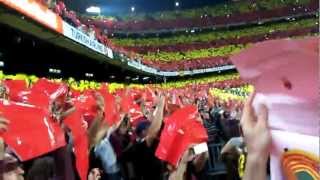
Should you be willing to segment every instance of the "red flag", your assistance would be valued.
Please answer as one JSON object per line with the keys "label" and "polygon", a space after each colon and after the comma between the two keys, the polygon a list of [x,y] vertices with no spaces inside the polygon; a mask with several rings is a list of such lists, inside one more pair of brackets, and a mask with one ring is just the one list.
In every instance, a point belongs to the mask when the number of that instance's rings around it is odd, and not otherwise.
{"label": "red flag", "polygon": [[0,111],[4,117],[10,121],[10,123],[8,126],[8,131],[1,135],[8,146],[12,148],[22,162],[42,155],[55,150],[66,145],[64,133],[60,127],[59,124],[54,122],[47,113],[41,108],[31,105],[19,103],[4,101],[0,101]]}
{"label": "red flag", "polygon": [[76,159],[76,167],[81,180],[86,180],[89,169],[89,149],[88,151],[89,145],[89,141],[87,137],[83,137],[85,138],[78,138],[74,140],[74,151]]}
{"label": "red flag", "polygon": [[9,99],[13,101],[20,102],[24,102],[26,99],[26,95],[29,93],[28,90],[27,84],[25,80],[5,80],[4,83],[5,86],[8,91]]}
{"label": "red flag", "polygon": [[58,98],[62,98],[59,101],[62,103],[64,103],[68,90],[67,86],[63,84],[61,84],[55,83],[43,78],[44,79],[40,79],[34,84],[33,85],[31,89],[31,92],[28,96],[28,103],[41,107],[45,108],[43,109],[48,109],[49,105],[51,102],[57,100]]}
{"label": "red flag", "polygon": [[175,166],[177,166],[178,163],[183,154],[191,144],[198,144],[204,142],[206,142],[208,138],[206,130],[198,119],[199,118],[199,114],[197,110],[196,106],[187,106],[176,111],[170,116],[165,120],[165,125],[160,137],[160,142],[158,147],[156,151],[156,156],[160,159],[166,161]]}
{"label": "red flag", "polygon": [[170,114],[175,111],[183,107],[183,103],[182,103],[180,98],[177,94],[177,92],[172,92],[171,96],[166,98],[167,99],[166,108],[166,109],[168,112]]}
{"label": "red flag", "polygon": [[71,97],[74,98],[76,98],[80,96],[81,94],[81,92],[77,90],[71,88],[69,92]]}
{"label": "red flag", "polygon": [[85,121],[87,121],[89,128],[94,119],[96,117],[98,106],[97,108],[97,103],[93,93],[95,92],[91,91],[87,90],[89,91],[86,91],[76,99],[75,98],[74,104],[77,109],[81,114],[83,117]]}
{"label": "red flag", "polygon": [[74,150],[75,156],[76,168],[81,179],[84,180],[87,178],[87,175],[89,167],[89,153],[88,149],[89,147],[89,143],[87,134],[87,130],[82,126],[82,122],[83,120],[81,111],[79,111],[79,108],[76,108],[76,111],[66,117],[63,122],[69,127],[72,133],[74,141]]}
{"label": "red flag", "polygon": [[107,88],[104,84],[99,91],[103,97],[105,102],[104,101],[105,107],[104,106],[105,114],[105,119],[107,122],[109,126],[111,126],[116,123],[120,120],[120,116],[118,104],[116,102],[116,97],[109,93]]}
{"label": "red flag", "polygon": [[136,127],[139,123],[140,122],[144,120],[145,120],[144,115],[142,112],[140,107],[136,105],[132,107],[131,107],[129,111],[130,121],[130,123],[132,127]]}
{"label": "red flag", "polygon": [[121,104],[121,108],[122,112],[127,113],[129,114],[130,118],[130,122],[132,126],[136,126],[140,121],[141,120],[142,120],[144,116],[141,110],[140,106],[135,103],[133,96],[132,97],[129,93],[125,95],[120,96],[122,97]]}

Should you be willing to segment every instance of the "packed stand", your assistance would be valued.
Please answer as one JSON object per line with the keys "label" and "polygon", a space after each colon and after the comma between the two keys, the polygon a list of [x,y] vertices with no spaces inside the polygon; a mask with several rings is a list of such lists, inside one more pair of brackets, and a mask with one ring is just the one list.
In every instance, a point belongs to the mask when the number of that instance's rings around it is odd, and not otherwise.
{"label": "packed stand", "polygon": [[[162,87],[151,85],[144,88],[134,85],[124,88],[118,85],[106,84],[93,85],[89,81],[87,86],[81,91],[81,87],[75,88],[75,81],[70,80],[66,81],[41,79],[31,76],[27,78],[20,75],[14,76],[4,76],[1,85],[1,98],[0,102],[1,116],[2,167],[1,171],[4,179],[14,176],[29,179],[96,179],[100,178],[105,179],[178,179],[177,176],[181,176],[181,169],[184,163],[188,164],[188,168],[182,171],[190,177],[197,177],[197,179],[206,179],[210,157],[207,151],[195,155],[192,148],[195,144],[224,142],[234,136],[239,136],[239,131],[232,132],[237,129],[243,103],[239,99],[224,101],[222,97],[212,96],[208,91],[208,87],[245,87],[244,84],[231,79],[236,77],[232,75],[216,79],[212,86],[191,84],[187,81],[178,85],[168,84]],[[172,143],[177,141],[182,141],[180,145]],[[247,94],[236,94],[245,97]],[[178,133],[184,131],[184,136]],[[169,86],[175,88],[170,90]]]}
{"label": "packed stand", "polygon": [[260,20],[294,16],[298,14],[303,14],[316,11],[318,8],[319,2],[315,0],[303,0],[297,1],[293,0],[285,1],[278,0],[270,1],[265,0],[253,2],[251,1],[239,2],[243,4],[243,6],[239,6],[239,4],[232,2],[229,4],[225,4],[214,6],[212,10],[209,9],[202,12],[191,13],[194,17],[186,17],[180,16],[176,11],[172,11],[171,14],[177,16],[175,17],[166,19],[160,17],[165,17],[165,13],[170,14],[169,12],[164,12],[159,15],[155,15],[156,18],[146,18],[143,20],[133,19],[140,16],[137,14],[127,21],[116,21],[105,18],[98,17],[93,19],[85,17],[86,23],[95,25],[100,28],[107,29],[111,32],[116,32],[120,31],[127,32],[137,32],[149,30],[153,31],[166,29],[170,31],[173,29],[191,29],[196,27],[209,28],[216,26],[228,24],[234,24],[255,22]]}
{"label": "packed stand", "polygon": [[[157,38],[162,40],[157,41],[141,38],[136,39],[138,40],[107,38],[111,36],[113,26],[118,27],[122,26],[115,24],[127,23],[131,22],[115,22],[107,19],[97,20],[80,17],[73,11],[68,10],[63,1],[47,0],[49,1],[40,1],[53,10],[67,22],[90,37],[111,48],[116,52],[116,57],[133,61],[149,66],[162,71],[190,71],[198,69],[205,69],[230,65],[229,56],[238,51],[236,49],[232,50],[227,50],[234,45],[240,46],[239,50],[245,48],[247,44],[258,42],[270,39],[303,36],[309,35],[318,32],[318,25],[314,23],[313,19],[301,20],[295,22],[295,18],[289,19],[289,22],[272,25],[261,25],[257,27],[251,27],[238,30],[232,30],[225,33],[214,32],[210,33],[196,33],[195,35],[177,36],[177,38]],[[279,17],[289,17],[289,15],[280,13],[289,12],[295,14],[304,14],[315,11],[317,2],[312,0],[299,2],[293,1],[280,2],[281,6],[275,6],[276,2],[259,2],[251,4],[247,2],[241,3],[240,14],[244,15],[248,14],[254,20],[262,20],[268,18],[263,16],[263,14],[268,14],[274,17],[279,14]],[[229,16],[217,15],[210,17],[201,16],[201,21],[212,18],[222,18],[221,22],[228,22],[235,19],[235,22],[240,22],[238,12],[233,7],[236,3],[232,3],[226,7],[216,6],[222,8],[230,8]],[[159,23],[156,21],[159,26],[164,27],[165,23]],[[177,28],[179,24],[176,22],[172,28]],[[248,5],[252,6],[256,3],[256,7],[246,8]],[[257,11],[256,8],[261,8],[265,11]],[[175,20],[159,20],[159,22],[164,21],[177,21]],[[141,22],[133,21],[135,26]],[[144,26],[149,23],[141,21]],[[184,22],[180,18],[179,23]],[[179,44],[171,44],[176,41]],[[209,22],[220,22],[216,20],[212,21]],[[198,25],[195,27],[202,27],[202,25]],[[146,27],[153,27],[150,24]],[[195,26],[194,21],[191,25]],[[142,43],[139,43],[140,39]]]}

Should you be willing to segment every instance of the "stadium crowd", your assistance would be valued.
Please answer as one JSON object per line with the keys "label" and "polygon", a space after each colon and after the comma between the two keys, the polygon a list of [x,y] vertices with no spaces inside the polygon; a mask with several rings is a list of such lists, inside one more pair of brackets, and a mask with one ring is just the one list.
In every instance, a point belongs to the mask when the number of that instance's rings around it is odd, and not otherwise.
{"label": "stadium crowd", "polygon": [[[292,16],[315,12],[319,2],[312,0],[303,2],[285,1],[278,2],[283,4],[278,8],[272,4],[279,1],[270,2],[270,7],[263,11],[254,10],[244,13],[237,12],[230,16],[224,15],[215,17],[168,20],[151,20],[122,22],[120,21],[111,21],[107,19],[98,19],[83,17],[68,8],[62,0],[38,0],[43,4],[51,9],[65,21],[75,27],[80,31],[108,47],[110,47],[119,58],[140,63],[162,71],[188,71],[226,66],[231,64],[229,58],[238,48],[232,48],[228,50],[230,45],[243,45],[270,39],[293,37],[313,34],[318,32],[318,25],[303,24],[296,26],[289,22],[296,19]],[[223,37],[220,33],[221,38],[213,41],[208,41],[208,37],[205,37],[205,42],[199,42],[196,40],[192,43],[171,44],[176,40],[172,39],[169,44],[158,46],[149,45],[147,46],[128,46],[128,42],[123,45],[117,43],[117,38],[113,37],[113,31],[124,31],[133,32],[136,30],[144,30],[150,28],[154,30],[160,29],[165,27],[171,29],[186,28],[186,33],[191,28],[198,27],[202,28],[209,27],[221,26],[221,24],[228,24],[228,25],[254,22],[277,17],[286,18],[289,23],[288,27],[281,30],[277,27],[268,26],[262,34],[261,29],[256,31],[249,28],[250,36],[240,36],[235,32],[231,32],[236,36],[232,38]],[[186,39],[192,39],[189,34]],[[173,54],[166,54],[169,52],[176,52]],[[164,38],[158,38],[162,41]],[[148,56],[150,52],[152,56]],[[177,55],[177,58],[172,57]],[[178,59],[179,61],[172,61]]]}
{"label": "stadium crowd", "polygon": [[[260,113],[256,115],[252,105],[254,92],[248,97],[233,100],[223,99],[219,95],[232,91],[237,91],[238,87],[245,86],[240,79],[226,79],[212,83],[185,85],[168,89],[150,85],[143,88],[129,86],[117,89],[113,89],[106,83],[90,86],[80,90],[75,88],[72,83],[59,80],[37,79],[33,81],[19,80],[2,78],[0,85],[0,179],[9,180],[25,179],[30,180],[68,180],[81,179],[96,180],[100,179],[113,180],[193,180],[218,179],[237,180],[241,178],[245,180],[262,180],[267,179],[268,160],[271,138],[267,123],[268,117],[268,111],[266,107],[260,107]],[[88,26],[82,23],[75,12],[67,10],[63,1],[46,0],[40,2],[45,4],[59,15],[66,21],[91,37],[131,57],[125,49],[114,46],[101,30],[92,25]],[[211,63],[218,66],[231,64],[228,58],[218,59]],[[180,65],[191,69],[187,63]]]}
{"label": "stadium crowd", "polygon": [[[242,154],[248,154],[247,168],[245,176],[251,177],[264,176],[268,157],[267,146],[269,142],[265,121],[256,121],[256,118],[266,119],[266,113],[257,116],[253,114],[250,100],[245,104],[232,102],[226,103],[214,97],[206,95],[192,98],[187,98],[182,90],[180,95],[159,89],[147,89],[126,88],[110,93],[107,85],[103,85],[97,89],[88,89],[82,92],[75,91],[64,83],[59,83],[44,79],[39,79],[30,86],[23,80],[4,80],[1,84],[0,126],[1,132],[1,178],[6,180],[21,179],[25,178],[34,180],[55,179],[87,179],[91,180],[100,179],[125,179],[134,180],[157,179],[171,179],[175,180],[190,179],[208,179],[209,165],[213,155],[207,150],[197,152],[195,146],[200,143],[212,144],[225,143],[230,140],[218,156],[220,160],[226,163],[228,179],[239,179],[244,169],[237,171],[238,165],[237,160],[240,154],[234,151],[232,137],[240,137],[239,124],[242,113],[242,129],[245,136],[246,147],[240,145],[243,150]],[[251,172],[255,168],[255,163],[261,163],[261,170],[258,174]]]}

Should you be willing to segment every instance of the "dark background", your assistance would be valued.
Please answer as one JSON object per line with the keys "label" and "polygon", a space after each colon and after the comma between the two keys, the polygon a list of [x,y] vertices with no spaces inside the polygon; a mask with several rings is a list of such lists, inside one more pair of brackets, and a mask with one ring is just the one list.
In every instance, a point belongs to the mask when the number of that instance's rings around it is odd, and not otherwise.
{"label": "dark background", "polygon": [[176,1],[180,4],[178,8],[181,9],[187,9],[200,7],[205,6],[212,5],[223,2],[230,1],[230,0],[65,0],[66,5],[71,9],[77,12],[85,13],[86,8],[93,6],[99,6],[101,9],[103,15],[121,16],[121,13],[130,13],[132,5],[137,13],[142,12],[152,12],[168,10],[172,10],[176,9],[175,4]]}

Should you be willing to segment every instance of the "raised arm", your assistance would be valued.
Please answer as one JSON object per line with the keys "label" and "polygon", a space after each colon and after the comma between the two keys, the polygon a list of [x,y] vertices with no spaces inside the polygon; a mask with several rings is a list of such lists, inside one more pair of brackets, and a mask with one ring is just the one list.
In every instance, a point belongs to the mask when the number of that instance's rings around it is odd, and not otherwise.
{"label": "raised arm", "polygon": [[[0,136],[0,180],[4,179],[3,178],[3,175],[5,166],[4,162],[5,156],[5,145],[4,141]],[[4,132],[7,131],[8,127],[7,128],[9,121],[4,118],[1,115],[0,117],[0,132]]]}
{"label": "raised arm", "polygon": [[88,130],[89,144],[90,149],[95,145],[104,137],[107,132],[109,128],[107,124],[103,121],[104,117],[104,102],[105,104],[103,97],[98,93],[96,93],[96,97],[98,108],[97,116],[95,118],[92,124],[89,128]]}
{"label": "raised arm", "polygon": [[155,138],[157,138],[157,137],[162,125],[164,112],[165,98],[165,96],[161,95],[158,98],[158,103],[156,107],[155,111],[151,117],[152,119],[152,121],[146,137],[146,141],[148,146],[151,146]]}
{"label": "raised arm", "polygon": [[196,172],[198,172],[202,171],[205,166],[207,161],[209,157],[209,156],[208,152],[204,152],[204,153],[199,154],[201,155],[196,156],[192,163],[194,167]]}
{"label": "raised arm", "polygon": [[252,106],[252,102],[254,97],[253,93],[249,98],[246,103],[243,111],[243,115],[241,119],[241,123],[244,136],[244,140],[247,146],[248,153],[245,172],[243,179],[246,180],[265,180],[267,176],[267,162],[269,154],[269,150],[271,142],[271,137],[270,132],[268,128],[268,111],[266,106],[261,106],[259,114],[256,115]]}

